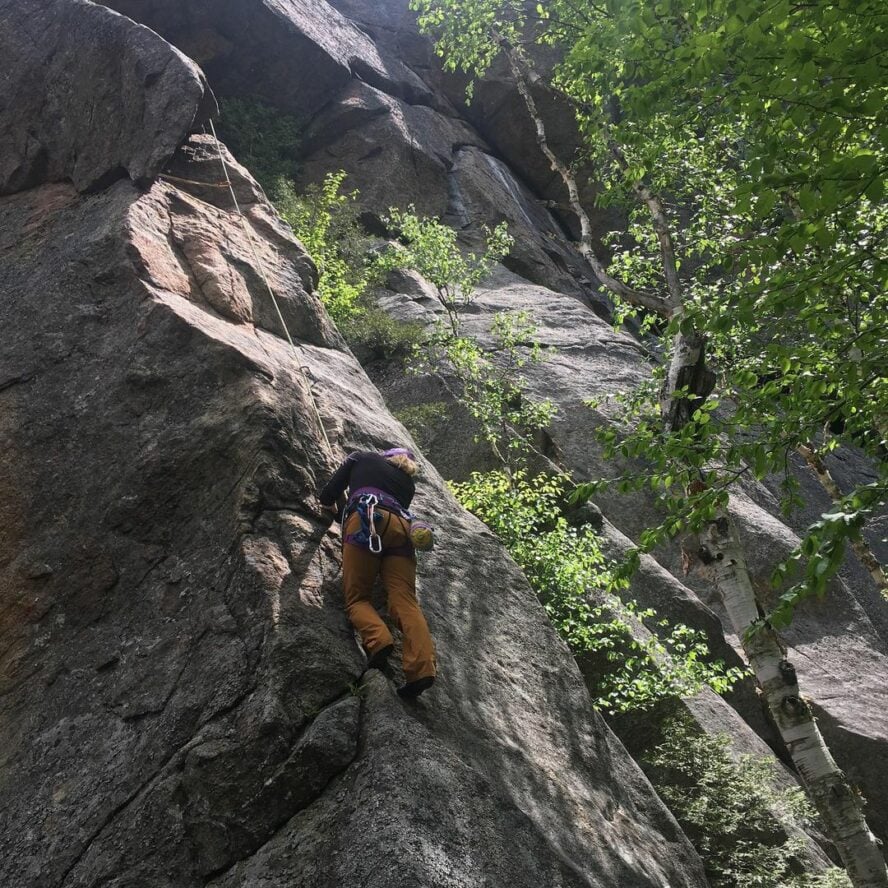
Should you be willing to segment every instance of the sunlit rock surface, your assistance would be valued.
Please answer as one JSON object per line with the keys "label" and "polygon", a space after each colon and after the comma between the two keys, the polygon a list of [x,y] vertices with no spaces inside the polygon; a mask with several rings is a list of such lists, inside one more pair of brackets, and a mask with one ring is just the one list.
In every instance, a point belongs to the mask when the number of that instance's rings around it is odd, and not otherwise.
{"label": "sunlit rock surface", "polygon": [[[706,886],[699,859],[638,768],[592,707],[580,673],[519,571],[493,536],[458,506],[427,459],[415,509],[435,522],[440,545],[421,562],[419,591],[438,646],[441,678],[419,703],[408,707],[393,693],[401,675],[364,674],[364,659],[341,607],[339,539],[316,501],[316,489],[348,451],[410,441],[329,321],[314,291],[316,270],[245,171],[226,157],[245,219],[235,216],[214,145],[206,135],[187,138],[201,80],[188,77],[181,96],[137,138],[151,162],[139,174],[92,182],[84,195],[57,170],[35,168],[0,200],[0,314],[5,332],[0,370],[0,883],[17,888],[251,886],[330,888],[445,886]],[[57,133],[62,158],[123,129],[129,104],[72,135]],[[103,77],[118,47],[87,44],[77,60],[85,90]],[[40,32],[6,6],[0,23],[6,41],[39,43]],[[253,3],[259,14],[323,14],[325,4]],[[75,3],[67,32],[89,31],[98,6]],[[148,31],[117,17],[126,44],[137,52]],[[275,292],[298,353],[285,341],[265,281]],[[0,108],[0,133],[24,123]],[[331,17],[327,36],[346,26]],[[47,40],[59,33],[49,17]]]}

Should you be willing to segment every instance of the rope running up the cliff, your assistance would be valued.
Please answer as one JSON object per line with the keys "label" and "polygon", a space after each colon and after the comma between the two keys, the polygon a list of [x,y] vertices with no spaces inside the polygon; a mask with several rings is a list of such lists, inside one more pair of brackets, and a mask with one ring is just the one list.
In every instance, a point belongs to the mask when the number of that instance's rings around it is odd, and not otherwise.
{"label": "rope running up the cliff", "polygon": [[237,199],[229,174],[220,143],[212,119],[209,124],[219,158],[221,163],[228,189],[250,246],[252,254],[288,341],[296,356],[299,369],[303,379],[324,441],[331,456],[333,452],[306,369],[302,363],[299,349],[289,331],[273,289],[270,284],[264,265],[260,257],[246,219]]}

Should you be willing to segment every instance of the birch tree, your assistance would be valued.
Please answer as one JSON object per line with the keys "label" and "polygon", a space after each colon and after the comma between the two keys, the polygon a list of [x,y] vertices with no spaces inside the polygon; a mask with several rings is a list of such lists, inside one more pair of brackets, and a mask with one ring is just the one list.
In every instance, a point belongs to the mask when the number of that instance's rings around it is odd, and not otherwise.
{"label": "birch tree", "polygon": [[[656,313],[668,346],[655,413],[642,414],[633,434],[618,443],[623,455],[657,454],[653,474],[637,482],[659,486],[672,511],[662,526],[645,534],[647,546],[686,526],[701,532],[698,554],[712,566],[724,604],[789,752],[856,886],[888,886],[886,865],[848,784],[824,743],[776,630],[805,595],[821,591],[842,560],[845,541],[858,539],[863,519],[886,495],[884,416],[888,414],[885,236],[888,223],[882,188],[885,159],[885,19],[874,2],[789,4],[731,0],[657,2],[559,0],[535,6],[511,0],[414,0],[424,27],[434,30],[446,65],[480,75],[503,52],[535,129],[539,146],[564,184],[582,233],[578,248],[602,283],[629,312]],[[881,468],[878,482],[858,488],[806,536],[803,554],[809,556],[806,580],[787,591],[767,619],[762,620],[730,510],[729,483],[747,472],[762,477],[828,427],[874,456]],[[608,260],[595,245],[570,158],[559,158],[551,147],[535,97],[553,89],[574,105],[585,151],[615,199],[631,197],[630,243]],[[531,39],[559,45],[564,59],[552,78],[543,79],[533,68],[523,47]],[[663,194],[686,207],[691,217],[677,230]],[[784,487],[789,505],[798,498],[797,486],[787,472]],[[718,381],[726,407],[709,397]]]}

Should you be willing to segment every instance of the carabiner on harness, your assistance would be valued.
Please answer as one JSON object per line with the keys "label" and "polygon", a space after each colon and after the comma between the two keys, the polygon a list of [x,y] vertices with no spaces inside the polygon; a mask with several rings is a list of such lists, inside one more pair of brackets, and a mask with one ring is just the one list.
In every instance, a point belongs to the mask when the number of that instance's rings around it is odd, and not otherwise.
{"label": "carabiner on harness", "polygon": [[369,528],[369,549],[371,553],[378,555],[382,553],[383,549],[382,537],[376,531],[375,523],[376,521],[376,515],[375,510],[378,503],[378,498],[373,494],[366,494],[360,497],[360,503],[366,506],[367,512],[367,521]]}

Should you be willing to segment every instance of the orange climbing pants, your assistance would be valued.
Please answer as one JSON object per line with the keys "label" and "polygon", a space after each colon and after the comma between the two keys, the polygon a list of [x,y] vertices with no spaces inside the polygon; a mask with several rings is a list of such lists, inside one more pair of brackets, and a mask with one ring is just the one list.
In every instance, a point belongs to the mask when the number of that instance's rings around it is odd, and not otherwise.
{"label": "orange climbing pants", "polygon": [[[360,635],[365,648],[370,655],[393,643],[392,635],[372,603],[371,596],[375,580],[380,574],[387,596],[388,611],[403,635],[403,670],[407,683],[436,674],[434,645],[424,616],[417,600],[415,591],[416,565],[415,558],[403,555],[374,555],[362,546],[346,543],[343,548],[343,577],[346,611],[351,622]],[[409,545],[409,528],[406,520],[396,514],[386,511],[379,531],[384,549],[402,547]],[[360,514],[352,513],[343,529],[343,537],[360,532]]]}

